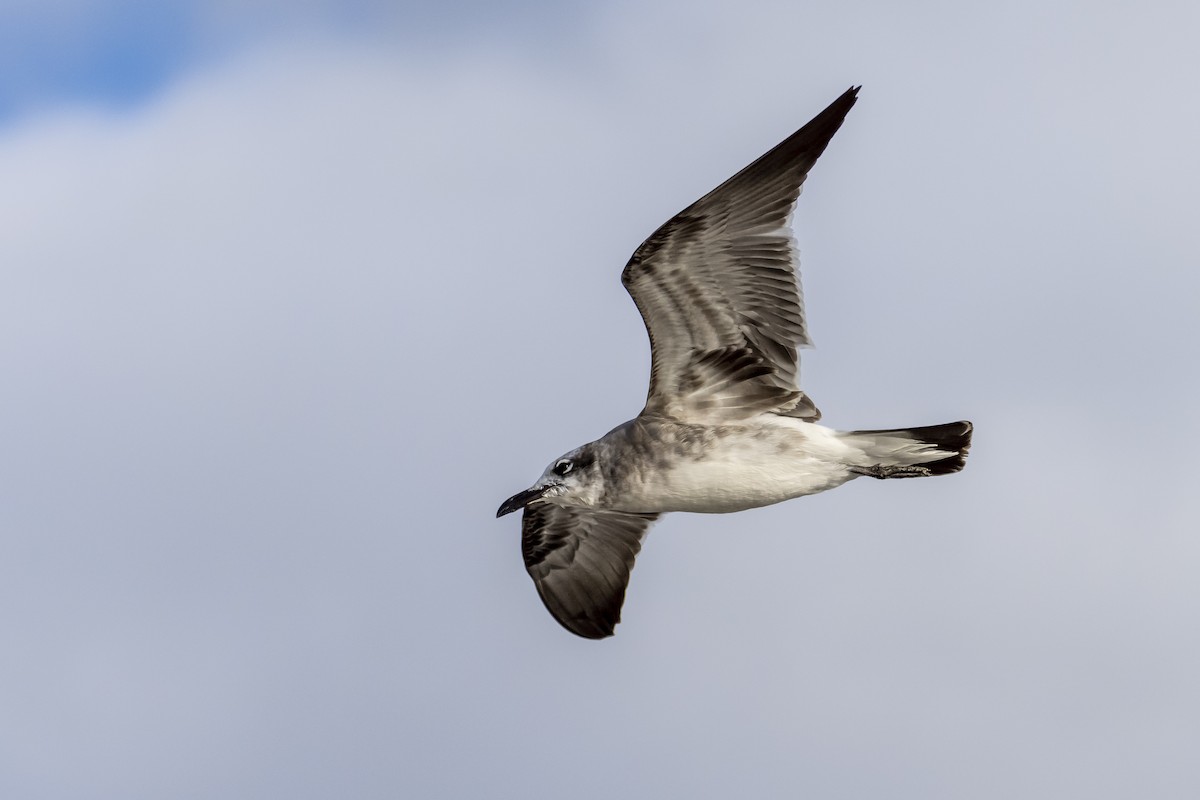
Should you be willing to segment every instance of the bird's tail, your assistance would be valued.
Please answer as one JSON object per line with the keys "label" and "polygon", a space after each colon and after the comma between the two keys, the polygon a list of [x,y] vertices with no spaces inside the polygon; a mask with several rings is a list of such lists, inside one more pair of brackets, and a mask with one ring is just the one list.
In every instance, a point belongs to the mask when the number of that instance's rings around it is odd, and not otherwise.
{"label": "bird's tail", "polygon": [[[940,475],[958,472],[963,468],[971,442],[973,427],[967,420],[938,425],[904,429],[856,431],[841,434],[842,441],[861,451],[863,462],[854,466],[865,468],[862,473],[879,477],[914,477],[924,475]],[[923,469],[904,469],[918,466]]]}

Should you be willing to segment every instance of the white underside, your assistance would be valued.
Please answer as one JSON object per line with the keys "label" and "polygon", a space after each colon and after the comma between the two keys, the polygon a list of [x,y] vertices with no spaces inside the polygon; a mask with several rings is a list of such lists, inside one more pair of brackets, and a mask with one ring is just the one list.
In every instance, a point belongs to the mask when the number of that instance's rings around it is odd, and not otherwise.
{"label": "white underside", "polygon": [[754,420],[744,428],[732,431],[716,441],[703,460],[685,459],[655,475],[655,480],[633,496],[626,498],[630,505],[627,510],[647,513],[677,511],[712,513],[732,512],[768,505],[837,487],[857,476],[849,470],[851,465],[864,463],[864,452],[844,442],[836,431],[817,424],[769,414]]}

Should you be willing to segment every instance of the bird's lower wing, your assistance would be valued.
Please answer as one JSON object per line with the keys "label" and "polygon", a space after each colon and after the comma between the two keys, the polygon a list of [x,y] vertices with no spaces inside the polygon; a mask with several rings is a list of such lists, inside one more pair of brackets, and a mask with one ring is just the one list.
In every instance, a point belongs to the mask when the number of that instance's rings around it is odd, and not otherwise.
{"label": "bird's lower wing", "polygon": [[582,637],[597,639],[611,636],[618,621],[631,571],[648,528],[658,515],[589,510],[538,502],[525,508],[522,527],[522,551],[526,567],[546,607],[558,622],[570,631]]}

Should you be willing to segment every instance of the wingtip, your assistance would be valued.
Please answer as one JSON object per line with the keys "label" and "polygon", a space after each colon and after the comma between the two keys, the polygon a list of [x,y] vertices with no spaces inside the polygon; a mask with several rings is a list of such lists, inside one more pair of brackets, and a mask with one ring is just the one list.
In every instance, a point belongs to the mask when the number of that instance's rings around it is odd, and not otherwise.
{"label": "wingtip", "polygon": [[833,125],[832,130],[828,135],[832,137],[850,110],[856,104],[861,85],[852,85],[834,100],[821,112],[808,123],[804,128],[819,128],[826,125]]}
{"label": "wingtip", "polygon": [[556,617],[557,621],[568,631],[582,638],[590,640],[600,640],[614,636],[616,623],[608,624],[589,619],[581,619],[563,620]]}

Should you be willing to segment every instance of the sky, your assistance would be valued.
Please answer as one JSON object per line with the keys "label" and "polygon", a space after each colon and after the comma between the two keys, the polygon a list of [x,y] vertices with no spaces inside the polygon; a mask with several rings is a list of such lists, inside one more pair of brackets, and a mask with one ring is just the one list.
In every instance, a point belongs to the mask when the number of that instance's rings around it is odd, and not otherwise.
{"label": "sky", "polygon": [[[0,796],[36,798],[614,797],[1186,798],[1200,793],[1200,688],[1197,377],[1200,229],[1195,225],[1200,7],[1187,2],[823,3],[647,0],[598,4],[8,0],[0,15],[0,587]],[[644,329],[618,278],[629,253],[660,223],[796,129],[852,84],[862,95],[807,182],[795,216],[814,351],[804,351],[802,383],[834,428],[879,428],[972,419],[977,431],[966,471],[938,480],[868,482],[738,515],[669,515],[652,529],[634,573],[616,637],[595,643],[566,634],[543,609],[521,563],[517,517],[493,518],[500,501],[529,485],[551,459],[638,413],[650,367]]]}

